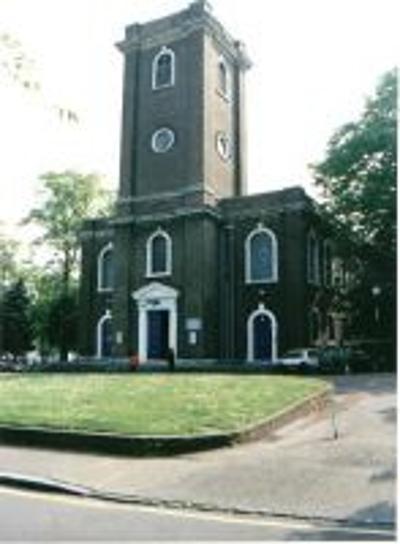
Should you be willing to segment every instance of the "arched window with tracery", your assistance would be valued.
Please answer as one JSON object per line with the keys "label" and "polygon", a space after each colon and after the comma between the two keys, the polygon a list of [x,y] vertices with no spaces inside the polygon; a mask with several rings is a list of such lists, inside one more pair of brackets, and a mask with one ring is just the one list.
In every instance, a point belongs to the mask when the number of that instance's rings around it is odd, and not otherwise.
{"label": "arched window with tracery", "polygon": [[246,283],[272,283],[278,281],[278,248],[276,236],[272,231],[259,225],[255,230],[250,233],[246,240],[245,248],[246,274]]}
{"label": "arched window with tracery", "polygon": [[147,277],[156,277],[170,275],[172,266],[172,242],[170,237],[166,232],[161,229],[159,229],[148,238],[146,251],[147,271]]}
{"label": "arched window with tracery", "polygon": [[175,83],[175,53],[170,49],[164,46],[154,58],[152,68],[152,86],[153,90],[173,86]]}

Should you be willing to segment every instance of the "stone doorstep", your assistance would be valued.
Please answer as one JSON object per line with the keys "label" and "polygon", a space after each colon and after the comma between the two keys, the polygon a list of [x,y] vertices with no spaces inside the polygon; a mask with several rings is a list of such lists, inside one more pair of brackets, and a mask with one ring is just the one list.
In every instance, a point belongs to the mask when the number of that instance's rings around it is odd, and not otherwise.
{"label": "stone doorstep", "polygon": [[290,423],[295,420],[315,412],[319,412],[328,406],[331,398],[331,389],[328,385],[320,391],[296,402],[268,419],[238,431],[192,436],[127,436],[109,432],[91,433],[69,430],[62,430],[38,427],[27,427],[7,425],[0,425],[0,444],[14,445],[26,447],[41,447],[45,448],[103,453],[117,455],[148,456],[168,456],[220,448],[271,437],[276,430]]}

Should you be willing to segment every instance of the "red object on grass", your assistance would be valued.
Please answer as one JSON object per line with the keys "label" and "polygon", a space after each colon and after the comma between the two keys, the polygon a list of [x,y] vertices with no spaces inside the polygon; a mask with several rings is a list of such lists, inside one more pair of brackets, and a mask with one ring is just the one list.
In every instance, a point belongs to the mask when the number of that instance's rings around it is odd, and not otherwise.
{"label": "red object on grass", "polygon": [[137,369],[139,366],[139,358],[137,354],[133,354],[130,359],[130,363],[132,370],[137,370]]}

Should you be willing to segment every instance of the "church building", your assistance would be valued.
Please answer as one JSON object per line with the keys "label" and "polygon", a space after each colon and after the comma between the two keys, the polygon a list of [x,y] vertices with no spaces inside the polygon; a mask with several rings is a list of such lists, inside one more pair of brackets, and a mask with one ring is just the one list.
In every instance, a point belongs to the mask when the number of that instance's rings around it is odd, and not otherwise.
{"label": "church building", "polygon": [[165,358],[169,350],[173,350],[178,360],[207,360],[274,361],[286,349],[316,345],[332,333],[328,304],[333,272],[333,245],[312,201],[300,186],[262,194],[247,195],[246,158],[245,77],[251,64],[243,44],[233,38],[217,20],[204,0],[197,0],[180,12],[148,23],[129,25],[118,47],[124,57],[124,73],[119,194],[114,217],[86,220],[82,232],[81,333],[81,355],[102,358],[125,358],[136,354],[141,362]]}

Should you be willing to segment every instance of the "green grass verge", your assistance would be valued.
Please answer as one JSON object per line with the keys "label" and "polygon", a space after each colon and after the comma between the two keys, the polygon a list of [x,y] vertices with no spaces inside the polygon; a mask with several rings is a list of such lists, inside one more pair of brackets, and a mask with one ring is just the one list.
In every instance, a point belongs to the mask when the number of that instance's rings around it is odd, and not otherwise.
{"label": "green grass verge", "polygon": [[321,380],[289,376],[245,375],[159,374],[155,375],[136,374],[104,375],[45,375],[41,374],[25,375],[2,374],[0,378],[0,423],[22,426],[34,426],[91,431],[105,431],[136,435],[188,435],[232,431],[260,422],[297,401],[321,390],[326,385]]}

